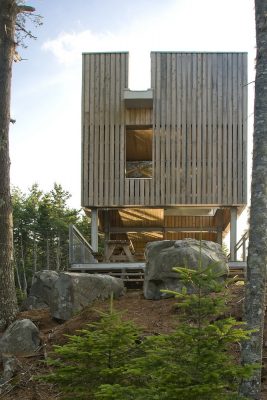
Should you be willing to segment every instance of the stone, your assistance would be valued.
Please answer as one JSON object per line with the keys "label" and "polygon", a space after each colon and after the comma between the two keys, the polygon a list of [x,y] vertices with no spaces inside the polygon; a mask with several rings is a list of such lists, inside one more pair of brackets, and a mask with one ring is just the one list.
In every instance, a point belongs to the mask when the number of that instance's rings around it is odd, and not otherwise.
{"label": "stone", "polygon": [[19,366],[19,362],[17,358],[14,356],[3,356],[3,373],[1,378],[1,382],[2,384],[7,382],[10,381],[17,371]]}
{"label": "stone", "polygon": [[51,292],[53,288],[55,283],[59,277],[59,275],[56,271],[50,270],[43,270],[35,273],[32,285],[30,289],[29,295],[22,305],[21,310],[29,310],[33,309],[46,308],[50,307]]}
{"label": "stone", "polygon": [[11,324],[3,334],[0,340],[0,353],[6,356],[10,355],[21,356],[27,356],[35,354],[39,347],[41,343],[39,332],[39,330],[36,326],[31,320],[27,319],[23,319],[21,320],[17,320]]}
{"label": "stone", "polygon": [[168,240],[152,242],[148,243],[145,253],[146,257],[146,266],[144,280],[144,295],[146,299],[158,299],[171,296],[161,292],[161,290],[168,289],[180,292],[184,285],[179,279],[178,274],[172,270],[175,267],[187,267],[191,269],[198,269],[200,257],[203,268],[212,264],[215,270],[223,276],[227,276],[229,271],[227,263],[227,259],[222,250],[222,248],[219,244],[209,241],[198,241],[194,239],[187,239],[183,240]]}
{"label": "stone", "polygon": [[67,320],[87,306],[92,304],[95,299],[107,299],[113,293],[114,297],[118,297],[124,294],[125,288],[122,280],[108,275],[80,273],[64,272],[59,274],[59,279],[55,281],[50,300],[50,308],[51,314],[54,318],[62,320]]}

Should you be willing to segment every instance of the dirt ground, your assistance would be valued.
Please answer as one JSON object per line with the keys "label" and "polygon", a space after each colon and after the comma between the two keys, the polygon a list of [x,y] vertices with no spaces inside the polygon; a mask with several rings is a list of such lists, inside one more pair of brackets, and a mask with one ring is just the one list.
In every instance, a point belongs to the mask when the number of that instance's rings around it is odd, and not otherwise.
{"label": "dirt ground", "polygon": [[[77,330],[82,328],[88,323],[97,320],[98,316],[97,310],[106,311],[109,307],[109,301],[102,301],[98,300],[92,306],[87,308],[70,320],[64,323],[60,323],[52,319],[48,310],[35,310],[19,313],[19,319],[29,318],[37,325],[41,332],[42,346],[36,356],[25,358],[20,358],[20,363],[19,370],[14,380],[5,389],[0,395],[0,400],[52,400],[61,399],[61,396],[56,387],[50,384],[42,383],[33,379],[37,375],[47,373],[49,369],[44,362],[47,355],[55,344],[63,344],[67,340],[65,334],[73,334]],[[133,321],[141,327],[144,334],[149,335],[170,332],[175,326],[178,318],[175,306],[176,302],[174,298],[155,301],[145,300],[141,290],[128,290],[127,294],[119,299],[114,301],[114,308],[119,311],[123,311],[123,318],[128,319]],[[242,313],[242,308],[243,290],[242,286],[234,286],[232,292],[230,303],[231,314],[240,321]],[[263,395],[262,400],[267,400],[267,395]]]}

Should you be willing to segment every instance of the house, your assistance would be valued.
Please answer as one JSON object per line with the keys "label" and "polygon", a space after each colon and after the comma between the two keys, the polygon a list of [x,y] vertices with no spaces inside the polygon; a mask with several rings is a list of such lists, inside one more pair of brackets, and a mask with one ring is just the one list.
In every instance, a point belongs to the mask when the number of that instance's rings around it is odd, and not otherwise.
{"label": "house", "polygon": [[194,238],[214,241],[220,243],[225,234],[230,230],[231,259],[236,260],[237,218],[247,204],[247,53],[165,52],[151,52],[151,88],[144,91],[130,91],[128,83],[128,70],[129,54],[125,52],[111,53],[83,53],[82,110],[82,206],[92,217],[91,236],[93,250],[98,251],[98,232],[102,231],[105,236],[105,261],[111,261],[117,249],[122,260],[124,255],[129,261],[142,259],[146,243],[152,240]]}

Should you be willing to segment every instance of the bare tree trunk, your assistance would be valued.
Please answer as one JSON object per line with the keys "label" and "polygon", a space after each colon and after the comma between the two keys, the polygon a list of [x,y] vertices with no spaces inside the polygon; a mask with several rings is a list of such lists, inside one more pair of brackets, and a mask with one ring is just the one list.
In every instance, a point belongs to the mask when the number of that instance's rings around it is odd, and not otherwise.
{"label": "bare tree trunk", "polygon": [[46,268],[48,270],[50,270],[50,252],[49,239],[47,239],[46,244],[46,257],[47,261],[46,265],[47,263]]}
{"label": "bare tree trunk", "polygon": [[37,272],[37,249],[36,236],[34,233],[34,237],[33,254],[33,262],[34,268],[32,276],[32,283],[33,285],[35,273]]}
{"label": "bare tree trunk", "polygon": [[[244,317],[249,329],[256,329],[257,331],[252,334],[250,340],[243,344],[242,353],[242,363],[258,363],[261,367],[262,359],[263,331],[264,327],[265,303],[266,270],[267,262],[267,0],[255,0],[256,31],[257,47],[255,98],[253,153],[253,167],[252,176],[251,199],[250,227],[248,257],[247,278]],[[261,383],[261,368],[260,367],[251,378],[243,382],[241,386],[241,393],[249,399],[260,399]]]}
{"label": "bare tree trunk", "polygon": [[14,253],[14,261],[15,269],[16,273],[17,283],[18,286],[20,291],[22,291],[22,287],[19,273],[17,262],[17,257],[15,255],[15,251]]}
{"label": "bare tree trunk", "polygon": [[21,244],[20,242],[21,246],[21,262],[23,274],[23,291],[26,295],[27,293],[27,281],[25,268],[25,264],[24,251],[23,246],[22,235],[20,238]]}
{"label": "bare tree trunk", "polygon": [[1,0],[0,13],[0,247],[0,328],[3,328],[15,319],[18,309],[15,288],[13,264],[13,234],[12,211],[10,189],[10,170],[9,147],[10,102],[11,87],[12,67],[13,57],[15,49],[14,37],[17,8],[15,0]]}
{"label": "bare tree trunk", "polygon": [[57,240],[56,255],[56,270],[59,271],[61,266],[60,259],[61,255],[60,240],[60,236],[58,236]]}

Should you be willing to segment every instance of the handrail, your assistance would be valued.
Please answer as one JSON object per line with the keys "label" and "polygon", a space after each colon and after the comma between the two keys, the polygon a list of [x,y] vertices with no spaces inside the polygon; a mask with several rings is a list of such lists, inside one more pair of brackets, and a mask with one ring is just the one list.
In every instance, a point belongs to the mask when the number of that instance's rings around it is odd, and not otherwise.
{"label": "handrail", "polygon": [[89,243],[84,237],[81,233],[75,226],[76,225],[69,225],[71,226],[73,230],[77,235],[91,251],[92,252],[94,252],[92,247]]}
{"label": "handrail", "polygon": [[[92,247],[89,243],[75,226],[71,224],[70,226],[69,224],[69,264],[82,263],[80,264],[85,263],[89,261],[93,263],[97,263],[98,262],[94,257],[94,252]],[[74,243],[74,238],[76,238],[76,243]],[[77,243],[78,240],[78,245]]]}
{"label": "handrail", "polygon": [[[249,238],[249,234],[248,231],[245,231],[245,232],[235,246],[234,249],[235,259],[237,254],[237,253],[240,248],[242,248],[242,261],[246,261],[246,253],[247,247],[246,245]],[[227,257],[230,259],[230,252]]]}

